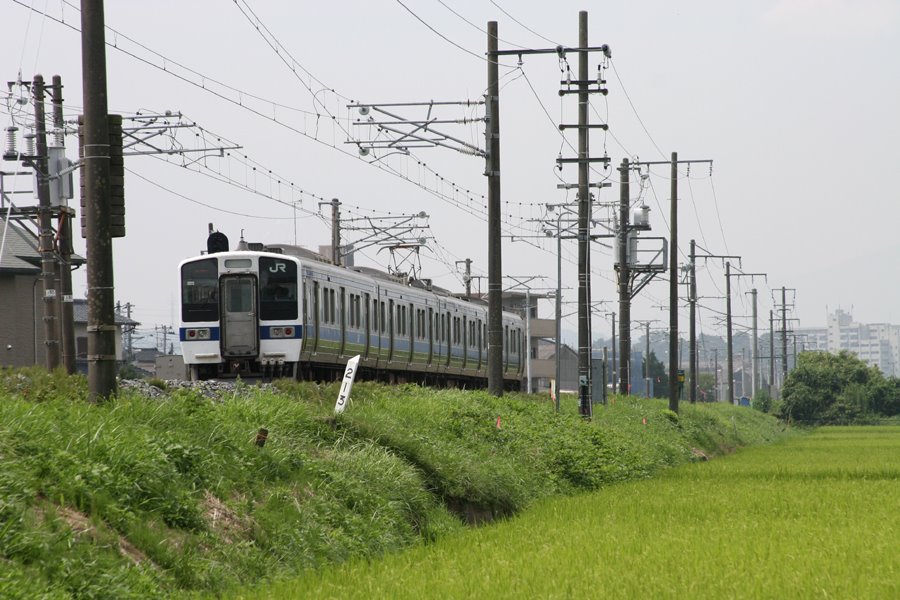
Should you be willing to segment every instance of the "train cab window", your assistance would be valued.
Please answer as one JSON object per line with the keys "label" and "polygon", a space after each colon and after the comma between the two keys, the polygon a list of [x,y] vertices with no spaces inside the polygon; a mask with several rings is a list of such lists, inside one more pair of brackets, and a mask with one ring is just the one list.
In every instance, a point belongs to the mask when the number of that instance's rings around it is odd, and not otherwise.
{"label": "train cab window", "polygon": [[296,320],[298,315],[298,308],[297,293],[298,287],[297,264],[288,260],[260,257],[259,261],[260,307],[260,319],[265,320]]}
{"label": "train cab window", "polygon": [[219,319],[218,277],[217,258],[208,258],[185,264],[181,269],[182,321],[190,322],[215,321]]}

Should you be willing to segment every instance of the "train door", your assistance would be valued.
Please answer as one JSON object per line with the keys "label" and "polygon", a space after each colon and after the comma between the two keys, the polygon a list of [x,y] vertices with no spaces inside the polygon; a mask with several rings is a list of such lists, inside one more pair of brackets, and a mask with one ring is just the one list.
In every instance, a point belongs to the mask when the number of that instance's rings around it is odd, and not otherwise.
{"label": "train door", "polygon": [[395,334],[395,328],[396,322],[394,316],[394,300],[388,300],[387,322],[388,334],[388,354],[387,358],[388,362],[392,361],[394,356]]}
{"label": "train door", "polygon": [[445,315],[445,321],[442,325],[442,329],[446,328],[447,353],[446,360],[446,365],[449,366],[451,362],[452,348],[452,339],[451,330],[452,320],[451,313],[448,311]]}
{"label": "train door", "polygon": [[408,303],[408,321],[409,333],[408,337],[409,345],[409,354],[407,360],[408,363],[412,363],[414,358],[415,338],[414,308],[412,303]]}
{"label": "train door", "polygon": [[468,320],[466,316],[462,316],[462,327],[461,338],[463,351],[462,362],[462,367],[465,368],[467,367],[468,359],[468,334],[467,330],[468,324]]}
{"label": "train door", "polygon": [[221,284],[223,297],[222,312],[222,325],[223,333],[221,343],[222,355],[226,358],[258,356],[258,332],[256,278],[251,275],[238,275],[222,277]]}
{"label": "train door", "polygon": [[508,369],[509,367],[510,351],[510,344],[509,327],[507,324],[504,328],[503,364],[503,370],[504,374]]}
{"label": "train door", "polygon": [[434,342],[433,319],[433,309],[429,307],[428,311],[426,324],[428,340],[428,364],[431,365],[433,360],[434,350]]}
{"label": "train door", "polygon": [[365,339],[364,358],[368,360],[371,344],[372,320],[371,309],[370,294],[366,293],[364,295],[365,317],[364,327],[365,331]]}
{"label": "train door", "polygon": [[339,349],[339,355],[342,356],[345,354],[345,350],[347,333],[347,316],[346,293],[344,287],[340,287],[340,311],[338,316],[339,322],[339,332],[340,336]]}
{"label": "train door", "polygon": [[479,318],[476,323],[476,332],[478,352],[478,369],[480,370],[484,365],[484,358],[482,334],[482,322]]}
{"label": "train door", "polygon": [[311,292],[310,304],[312,308],[312,317],[314,336],[312,342],[312,352],[317,353],[320,334],[320,327],[321,317],[320,304],[319,281],[313,281]]}

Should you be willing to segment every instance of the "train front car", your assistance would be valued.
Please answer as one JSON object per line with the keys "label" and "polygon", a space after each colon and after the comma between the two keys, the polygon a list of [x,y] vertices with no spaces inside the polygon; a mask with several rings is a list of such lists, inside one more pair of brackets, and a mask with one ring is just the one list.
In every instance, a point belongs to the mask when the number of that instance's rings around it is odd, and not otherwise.
{"label": "train front car", "polygon": [[236,251],[211,254],[182,261],[179,266],[181,295],[181,320],[179,332],[185,364],[193,380],[237,376],[295,376],[302,343],[301,302],[298,278],[299,264],[296,258],[265,252]]}

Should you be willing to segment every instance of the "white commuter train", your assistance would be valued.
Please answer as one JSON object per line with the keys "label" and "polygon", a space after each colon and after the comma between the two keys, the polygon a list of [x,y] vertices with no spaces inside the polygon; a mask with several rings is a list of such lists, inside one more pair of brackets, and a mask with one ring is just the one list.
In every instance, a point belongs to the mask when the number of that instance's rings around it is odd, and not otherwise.
{"label": "white commuter train", "polygon": [[[360,355],[359,377],[392,382],[415,382],[430,385],[485,387],[487,382],[487,306],[434,290],[418,281],[406,283],[385,273],[363,268],[345,268],[314,259],[315,254],[288,246],[249,245],[247,250],[227,251],[227,238],[214,232],[208,241],[209,252],[179,263],[181,302],[179,334],[185,364],[193,380],[235,376],[267,376],[326,381],[339,378],[349,357]],[[525,359],[524,322],[517,314],[502,313],[504,387],[519,390]]]}

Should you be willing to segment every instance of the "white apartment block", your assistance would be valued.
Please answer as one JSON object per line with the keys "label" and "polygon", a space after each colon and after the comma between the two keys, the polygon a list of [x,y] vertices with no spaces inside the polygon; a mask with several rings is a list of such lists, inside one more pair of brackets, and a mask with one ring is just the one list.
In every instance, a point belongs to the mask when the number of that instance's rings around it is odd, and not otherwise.
{"label": "white apartment block", "polygon": [[836,353],[842,350],[847,350],[869,365],[878,367],[885,376],[900,377],[900,325],[880,323],[876,324],[853,323],[852,315],[840,309],[828,314],[826,328],[800,328],[799,333],[805,336],[802,346],[806,351],[824,351]]}

